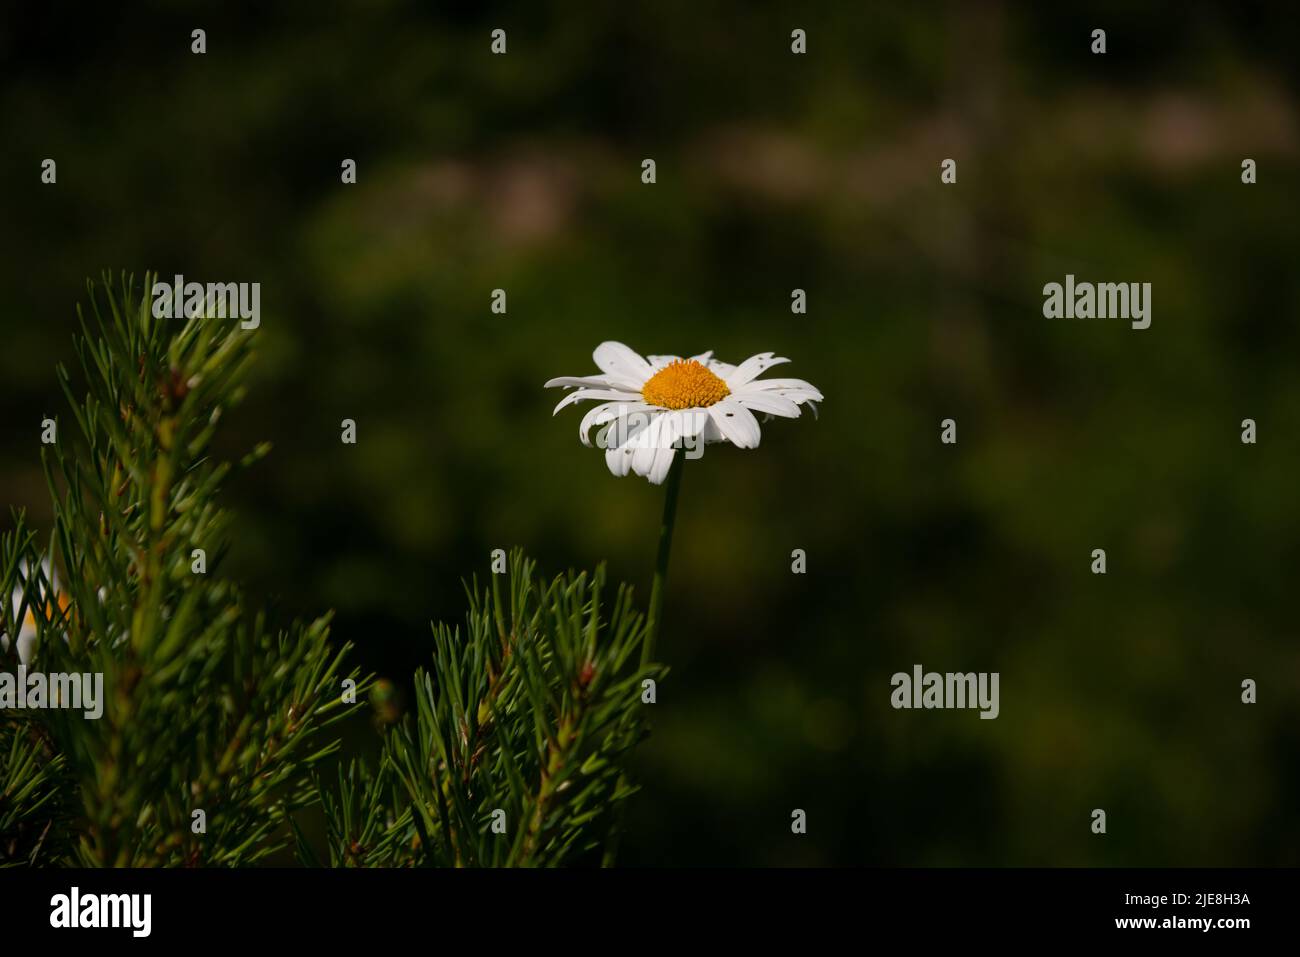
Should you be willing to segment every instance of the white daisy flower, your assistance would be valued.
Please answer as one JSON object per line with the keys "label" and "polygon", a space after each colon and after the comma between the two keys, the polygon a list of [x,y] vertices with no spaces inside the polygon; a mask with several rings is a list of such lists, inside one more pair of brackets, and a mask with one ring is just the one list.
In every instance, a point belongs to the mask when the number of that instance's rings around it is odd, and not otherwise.
{"label": "white daisy flower", "polygon": [[579,426],[580,441],[591,446],[590,429],[603,425],[595,443],[606,450],[607,467],[618,477],[633,472],[659,485],[665,481],[678,449],[685,449],[688,459],[701,456],[704,444],[729,442],[744,450],[758,447],[762,435],[756,414],[794,418],[801,414],[800,405],[823,400],[822,394],[805,380],[789,378],[758,379],[759,375],[774,365],[790,361],[769,352],[755,355],[736,366],[713,359],[711,351],[685,359],[675,356],[642,356],[620,342],[606,341],[595,349],[593,357],[602,374],[550,379],[544,386],[574,389],[556,405],[555,414],[569,404],[589,399],[604,401],[587,412]]}

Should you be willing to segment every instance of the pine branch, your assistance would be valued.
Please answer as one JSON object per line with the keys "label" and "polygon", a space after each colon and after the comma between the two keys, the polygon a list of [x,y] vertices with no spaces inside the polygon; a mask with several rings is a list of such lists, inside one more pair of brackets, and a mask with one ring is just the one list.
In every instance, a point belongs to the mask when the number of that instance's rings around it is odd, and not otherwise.
{"label": "pine branch", "polygon": [[[80,400],[67,369],[58,374],[79,432],[43,449],[43,462],[55,504],[52,543],[38,561],[32,535],[20,526],[5,549],[6,590],[13,584],[36,627],[35,659],[43,671],[103,673],[104,703],[98,721],[67,710],[45,710],[32,717],[51,743],[51,756],[33,761],[30,751],[13,751],[0,769],[23,795],[65,773],[70,783],[60,798],[76,803],[77,815],[51,825],[72,849],[60,858],[70,864],[121,866],[250,864],[263,859],[290,840],[289,815],[317,795],[310,785],[310,770],[337,747],[319,734],[345,714],[343,679],[357,674],[343,672],[343,651],[330,648],[328,617],[274,632],[219,572],[228,539],[228,517],[216,500],[231,463],[215,461],[209,445],[221,420],[240,400],[252,355],[251,338],[232,321],[203,316],[183,321],[152,317],[149,296],[124,275],[116,287],[105,277],[105,295],[90,285],[91,312],[76,343],[85,392]],[[17,634],[25,619],[22,610],[2,621],[5,634]],[[9,574],[13,568],[56,569],[50,576]],[[244,461],[249,464],[267,452],[263,445]]]}
{"label": "pine branch", "polygon": [[333,858],[373,866],[556,866],[575,862],[599,846],[613,810],[633,792],[618,785],[626,754],[646,734],[641,682],[663,675],[659,666],[640,667],[640,650],[646,634],[644,617],[634,610],[630,589],[620,586],[608,616],[602,608],[605,572],[561,575],[548,583],[536,580],[534,564],[515,551],[507,575],[493,575],[491,587],[466,586],[471,603],[464,630],[435,626],[433,670],[416,675],[416,718],[388,734],[380,775],[394,775],[403,793],[392,795],[380,786],[368,790],[362,808],[327,797]]}
{"label": "pine branch", "polygon": [[663,672],[640,664],[647,626],[625,586],[606,605],[604,569],[539,581],[533,564],[517,552],[486,587],[468,583],[469,611],[463,628],[433,627],[433,669],[415,674],[416,715],[388,733],[376,771],[349,760],[338,769],[337,787],[324,787],[318,768],[339,746],[324,733],[350,711],[357,697],[343,697],[345,676],[358,696],[369,689],[329,643],[329,617],[274,630],[220,572],[230,521],[216,499],[232,465],[211,454],[216,426],[240,400],[252,352],[249,337],[233,322],[203,316],[183,322],[153,318],[147,297],[126,276],[104,296],[93,286],[77,349],[80,387],[64,368],[58,372],[76,430],[42,451],[54,506],[54,528],[44,545],[19,514],[0,544],[0,590],[14,598],[0,610],[0,668],[14,674],[21,658],[44,671],[103,674],[102,716],[57,709],[0,715],[0,864],[32,862],[116,866],[236,866],[257,863],[290,842],[307,864],[321,861],[295,821],[296,811],[319,801],[326,816],[328,861],[331,866],[553,866],[578,861],[599,847],[612,813],[633,791],[620,783],[628,751],[647,733],[641,683]]}

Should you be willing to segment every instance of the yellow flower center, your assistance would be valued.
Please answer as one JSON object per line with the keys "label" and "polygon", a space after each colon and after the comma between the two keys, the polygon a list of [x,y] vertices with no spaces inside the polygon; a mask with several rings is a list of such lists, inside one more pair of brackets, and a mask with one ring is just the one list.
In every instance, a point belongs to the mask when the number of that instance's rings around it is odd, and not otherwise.
{"label": "yellow flower center", "polygon": [[711,406],[731,394],[724,381],[698,361],[678,359],[672,362],[655,373],[642,387],[642,395],[645,401],[652,405],[675,410]]}

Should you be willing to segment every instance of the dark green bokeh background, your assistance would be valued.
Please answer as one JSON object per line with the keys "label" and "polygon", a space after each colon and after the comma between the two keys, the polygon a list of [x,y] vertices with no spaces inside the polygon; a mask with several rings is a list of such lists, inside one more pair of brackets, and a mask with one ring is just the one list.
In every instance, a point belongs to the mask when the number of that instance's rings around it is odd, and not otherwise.
{"label": "dark green bokeh background", "polygon": [[[592,372],[591,348],[610,337],[648,353],[715,351],[729,361],[774,349],[827,395],[820,417],[770,423],[756,452],[714,447],[686,473],[661,651],[668,664],[622,858],[628,864],[1273,864],[1300,858],[1300,679],[1293,583],[1300,558],[1297,225],[1297,33],[1288,7],[1091,5],[1086,14],[1039,6],[715,3],[354,4],[134,5],[133,11],[25,4],[0,19],[3,251],[0,261],[0,501],[49,520],[38,455],[40,417],[63,410],[52,367],[68,361],[85,279],[106,268],[262,283],[261,359],[250,399],[223,436],[230,454],[270,439],[276,451],[228,488],[239,532],[225,570],[289,616],[338,609],[336,635],[358,644],[361,662],[403,684],[429,654],[428,620],[462,616],[461,576],[486,570],[490,548],[521,544],[550,571],[602,561],[646,595],[663,490],[607,474],[601,454],[578,445],[576,410],[552,419],[547,377]],[[889,676],[912,667],[1001,672],[1001,716],[891,710]],[[1043,319],[1041,287],[1071,272],[1081,280],[1152,282],[1153,326]],[[939,421],[958,420],[958,446],[939,444]],[[1108,549],[1109,575],[1088,573],[1094,547]],[[508,30],[509,54],[489,55],[492,28]],[[942,158],[958,159],[958,185],[939,184]],[[359,422],[358,446],[338,442],[343,417]],[[1092,28],[1108,29],[1108,54],[1088,53]],[[1242,418],[1258,420],[1259,445],[1240,444]],[[792,288],[808,290],[809,314],[790,315]],[[789,53],[792,28],[808,30],[809,54]],[[339,184],[342,158],[358,161],[359,184]],[[1259,680],[1259,704],[1240,703],[1242,678]],[[808,811],[808,835],[790,835],[791,809]],[[43,158],[58,160],[57,186],[39,184]],[[1259,184],[1241,185],[1242,158],[1259,162]],[[189,53],[192,28],[208,30],[207,55]],[[508,315],[488,311],[494,287],[508,290]],[[658,160],[658,184],[640,184],[642,158]],[[808,551],[808,575],[791,575],[791,549]],[[1095,807],[1109,812],[1107,836],[1088,830]]]}

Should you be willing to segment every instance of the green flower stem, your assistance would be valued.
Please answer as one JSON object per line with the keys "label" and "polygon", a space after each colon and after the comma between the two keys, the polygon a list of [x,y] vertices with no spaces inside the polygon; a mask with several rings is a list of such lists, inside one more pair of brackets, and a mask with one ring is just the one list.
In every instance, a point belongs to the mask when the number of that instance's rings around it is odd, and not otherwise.
{"label": "green flower stem", "polygon": [[[675,456],[666,480],[665,501],[660,531],[655,573],[652,582],[646,632],[641,659],[643,668],[653,660],[656,640],[661,620],[669,559],[685,457],[683,453]],[[610,867],[614,864],[623,831],[623,824],[627,803],[625,799],[615,810],[613,823],[606,841],[601,867]],[[627,786],[627,776],[625,771],[620,777],[615,793],[622,791]]]}
{"label": "green flower stem", "polygon": [[642,662],[643,667],[652,661],[662,613],[666,580],[682,474],[684,470],[684,453],[676,455],[666,480],[666,493],[659,537],[657,561],[652,583],[647,623],[647,636],[643,645]]}

